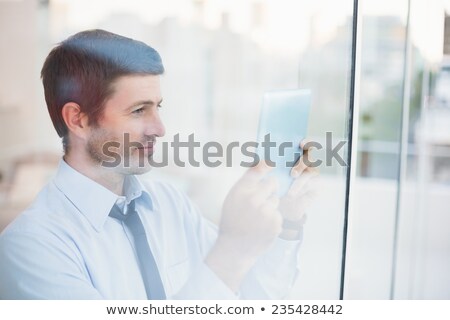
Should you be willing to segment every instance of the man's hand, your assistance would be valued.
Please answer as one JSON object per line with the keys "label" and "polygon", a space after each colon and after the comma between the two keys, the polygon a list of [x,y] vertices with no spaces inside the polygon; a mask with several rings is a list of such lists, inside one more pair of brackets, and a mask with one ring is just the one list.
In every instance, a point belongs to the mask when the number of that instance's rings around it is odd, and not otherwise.
{"label": "man's hand", "polygon": [[233,187],[225,200],[222,214],[222,218],[219,229],[219,238],[220,240],[231,244],[245,256],[257,257],[264,252],[281,231],[282,217],[278,210],[279,202],[279,198],[275,195],[279,187],[276,178],[272,177],[264,179],[266,174],[272,169],[262,160],[258,165],[248,170],[244,175]]}
{"label": "man's hand", "polygon": [[[303,150],[303,154],[291,170],[291,176],[295,179],[287,194],[280,199],[279,209],[285,222],[284,225],[289,224],[294,225],[302,225],[306,220],[306,210],[315,197],[316,192],[317,178],[319,172],[317,168],[313,166],[314,161],[312,160],[307,140],[303,140],[300,144],[300,146]],[[297,239],[299,231],[294,228],[284,228],[280,236],[281,238],[289,240]]]}
{"label": "man's hand", "polygon": [[242,280],[261,254],[265,252],[282,230],[282,217],[278,209],[280,199],[276,195],[278,188],[278,183],[275,177],[264,179],[266,174],[272,169],[263,161],[254,167],[249,169],[230,191],[225,200],[220,224],[218,238],[215,245],[206,259],[206,264],[232,289],[237,291]]}
{"label": "man's hand", "polygon": [[219,234],[216,243],[206,258],[205,262],[232,290],[237,291],[243,279],[260,255],[264,253],[278,236],[284,239],[291,240],[296,240],[300,231],[287,228],[283,229],[283,222],[287,221],[295,225],[304,223],[305,217],[305,210],[314,195],[313,180],[318,174],[318,170],[312,167],[308,146],[305,140],[300,145],[303,149],[303,155],[292,169],[291,174],[295,179],[287,194],[280,199],[277,195],[278,185],[276,177],[265,177],[272,168],[263,161],[247,171],[244,175],[233,187],[225,199],[219,230]]}

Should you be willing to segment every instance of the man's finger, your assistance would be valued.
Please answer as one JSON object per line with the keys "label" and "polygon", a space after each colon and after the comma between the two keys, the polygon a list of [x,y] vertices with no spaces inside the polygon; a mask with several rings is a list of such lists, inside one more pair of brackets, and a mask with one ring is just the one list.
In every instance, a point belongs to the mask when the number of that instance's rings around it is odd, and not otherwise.
{"label": "man's finger", "polygon": [[273,195],[265,201],[264,205],[267,209],[272,210],[276,210],[278,208],[280,201],[279,197]]}
{"label": "man's finger", "polygon": [[294,166],[291,170],[290,175],[291,173],[291,177],[297,178],[301,175],[303,171],[310,167],[310,165],[314,163],[314,162],[311,157],[310,152],[313,146],[312,145],[313,141],[309,139],[306,138],[301,141],[299,145],[302,150],[303,150],[303,154],[302,155]]}
{"label": "man's finger", "polygon": [[277,178],[272,176],[266,179],[265,179],[259,183],[256,190],[265,198],[267,198],[272,195],[277,193],[279,188],[279,183]]}
{"label": "man's finger", "polygon": [[300,175],[306,173],[304,172],[319,174],[319,170],[318,167],[320,163],[320,161],[318,164],[317,160],[313,160],[309,157],[305,156],[303,156],[296,165],[296,166],[291,169],[291,177],[296,178],[298,178]]}
{"label": "man's finger", "polygon": [[258,204],[259,203],[261,204],[265,202],[276,194],[279,188],[279,184],[277,179],[274,177],[269,177],[269,178],[262,181],[258,184],[255,184],[253,188],[251,189],[252,191],[254,204]]}
{"label": "man's finger", "polygon": [[315,190],[311,190],[309,191],[300,197],[298,197],[295,201],[295,207],[297,208],[298,212],[305,212],[312,204],[313,203],[317,196],[317,192]]}
{"label": "man's finger", "polygon": [[312,189],[316,188],[317,180],[318,179],[314,179],[318,175],[317,173],[313,173],[305,172],[305,173],[300,176],[300,177],[296,179],[290,188],[288,194],[288,196],[293,197],[297,197],[311,190]]}
{"label": "man's finger", "polygon": [[307,173],[316,174],[314,175],[319,175],[320,173],[318,168],[316,167],[308,166],[305,170],[304,172]]}
{"label": "man's finger", "polygon": [[313,141],[307,138],[303,139],[300,143],[300,149],[301,147],[304,151],[308,152],[311,147],[311,142],[313,142]]}
{"label": "man's finger", "polygon": [[248,169],[244,174],[241,179],[242,182],[248,186],[252,186],[260,182],[266,175],[268,173],[274,168],[270,166],[269,166],[265,160],[261,160],[254,166]]}
{"label": "man's finger", "polygon": [[295,165],[291,170],[291,177],[295,178],[299,177],[302,173],[307,167],[306,163],[305,162],[305,155],[302,155],[299,159]]}

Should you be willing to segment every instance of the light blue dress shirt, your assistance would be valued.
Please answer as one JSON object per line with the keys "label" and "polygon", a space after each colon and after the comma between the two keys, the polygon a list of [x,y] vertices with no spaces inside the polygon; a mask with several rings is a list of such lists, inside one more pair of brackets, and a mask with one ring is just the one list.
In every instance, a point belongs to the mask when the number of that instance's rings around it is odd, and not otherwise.
{"label": "light blue dress shirt", "polygon": [[72,168],[61,159],[56,175],[40,193],[30,207],[17,217],[0,235],[0,299],[146,299],[146,293],[133,247],[132,238],[127,229],[117,220],[108,216],[115,202],[124,207],[133,199],[145,228],[149,244],[159,268],[168,299],[232,299],[239,298],[266,299],[281,299],[287,294],[297,275],[297,253],[300,242],[277,239],[267,253],[261,257],[245,279],[239,293],[232,292],[203,261],[217,237],[217,227],[199,215],[197,209],[183,193],[164,183],[142,181],[135,176],[127,176],[124,186],[125,196],[120,197]]}

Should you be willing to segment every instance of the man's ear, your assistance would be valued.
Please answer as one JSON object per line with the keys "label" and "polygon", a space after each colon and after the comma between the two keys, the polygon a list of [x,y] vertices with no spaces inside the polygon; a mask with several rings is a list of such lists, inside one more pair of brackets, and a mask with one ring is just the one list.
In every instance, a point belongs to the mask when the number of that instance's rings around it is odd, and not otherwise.
{"label": "man's ear", "polygon": [[70,132],[82,139],[86,137],[88,130],[88,118],[86,114],[82,112],[80,106],[76,103],[72,102],[68,102],[63,106],[62,111],[62,116],[65,122],[69,132]]}

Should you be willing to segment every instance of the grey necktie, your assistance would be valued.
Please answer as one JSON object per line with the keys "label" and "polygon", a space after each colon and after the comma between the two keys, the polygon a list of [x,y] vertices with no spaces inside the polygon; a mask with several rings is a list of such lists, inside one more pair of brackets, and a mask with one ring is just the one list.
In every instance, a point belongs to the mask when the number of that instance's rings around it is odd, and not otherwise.
{"label": "grey necktie", "polygon": [[136,253],[139,261],[139,266],[143,279],[148,299],[155,300],[162,300],[166,299],[166,296],[162,282],[154,257],[150,249],[142,222],[135,208],[134,200],[132,200],[129,205],[128,210],[128,214],[124,215],[116,204],[113,207],[109,215],[110,216],[124,222],[125,226],[129,229],[134,239]]}

